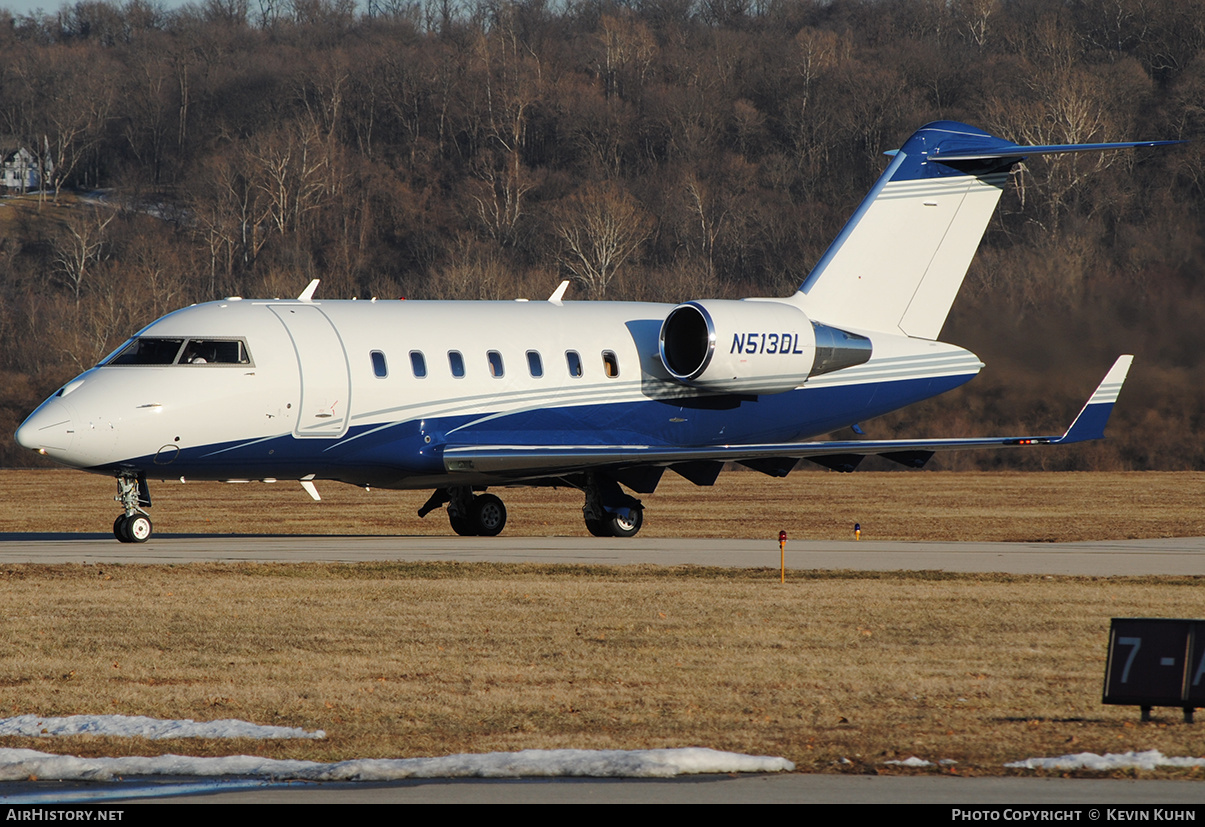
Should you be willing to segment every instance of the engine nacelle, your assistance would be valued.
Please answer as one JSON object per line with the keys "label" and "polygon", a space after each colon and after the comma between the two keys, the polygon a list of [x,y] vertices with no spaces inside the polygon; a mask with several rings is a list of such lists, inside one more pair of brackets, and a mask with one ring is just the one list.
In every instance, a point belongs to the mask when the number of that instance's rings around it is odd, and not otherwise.
{"label": "engine nacelle", "polygon": [[871,342],[868,338],[814,322],[800,309],[784,302],[708,300],[687,302],[672,309],[661,326],[659,345],[663,365],[674,378],[690,386],[731,393],[770,394],[789,391],[803,384],[808,377],[863,363],[871,358]]}

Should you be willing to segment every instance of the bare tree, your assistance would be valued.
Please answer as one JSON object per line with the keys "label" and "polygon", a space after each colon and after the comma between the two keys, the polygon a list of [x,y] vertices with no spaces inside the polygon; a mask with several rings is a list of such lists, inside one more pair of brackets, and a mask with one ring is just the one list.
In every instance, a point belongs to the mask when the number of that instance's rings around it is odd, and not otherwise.
{"label": "bare tree", "polygon": [[194,230],[207,246],[209,254],[209,296],[217,296],[219,268],[229,282],[236,268],[245,269],[251,266],[268,238],[267,226],[270,220],[270,207],[254,180],[254,163],[251,155],[241,147],[220,155],[211,157],[195,180],[191,191],[190,212],[194,219]]}
{"label": "bare tree", "polygon": [[979,49],[986,48],[990,35],[994,17],[998,17],[1001,6],[1000,0],[956,0],[952,8],[959,28],[970,43]]}
{"label": "bare tree", "polygon": [[652,229],[652,219],[636,199],[612,182],[589,187],[570,198],[556,225],[556,232],[562,242],[560,261],[571,277],[582,285],[592,300],[602,299],[616,274],[650,234]]}
{"label": "bare tree", "polygon": [[314,124],[296,124],[263,136],[255,142],[252,149],[254,184],[265,196],[271,222],[275,230],[283,235],[298,231],[305,216],[321,207],[325,197],[335,190],[337,183],[331,176],[331,160],[328,147]]}
{"label": "bare tree", "polygon": [[621,9],[620,16],[604,14],[599,23],[596,70],[603,84],[604,93],[607,98],[618,96],[630,99],[642,91],[657,52],[656,42],[647,26],[632,14]]}
{"label": "bare tree", "polygon": [[482,86],[479,106],[483,113],[483,143],[486,148],[472,166],[473,173],[483,183],[474,189],[472,196],[489,235],[505,247],[517,242],[517,229],[524,212],[524,198],[533,187],[533,178],[523,161],[531,110],[541,98],[543,84],[542,67],[539,57],[520,35],[520,22],[515,4],[500,4],[495,11],[490,31],[481,33],[475,41],[475,56],[480,63]]}
{"label": "bare tree", "polygon": [[68,286],[72,290],[76,304],[79,305],[82,290],[91,267],[106,257],[106,229],[117,216],[116,211],[105,207],[87,206],[76,211],[66,223],[64,233],[54,240],[53,245],[55,263],[61,271]]}

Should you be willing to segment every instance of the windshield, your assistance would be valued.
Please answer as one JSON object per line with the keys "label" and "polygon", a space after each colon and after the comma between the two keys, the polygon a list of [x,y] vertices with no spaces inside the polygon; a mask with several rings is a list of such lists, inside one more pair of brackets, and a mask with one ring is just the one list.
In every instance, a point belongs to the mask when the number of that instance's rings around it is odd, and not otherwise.
{"label": "windshield", "polygon": [[172,365],[176,364],[199,365],[209,364],[228,365],[251,365],[251,360],[245,342],[238,339],[196,339],[142,337],[133,339],[103,365]]}

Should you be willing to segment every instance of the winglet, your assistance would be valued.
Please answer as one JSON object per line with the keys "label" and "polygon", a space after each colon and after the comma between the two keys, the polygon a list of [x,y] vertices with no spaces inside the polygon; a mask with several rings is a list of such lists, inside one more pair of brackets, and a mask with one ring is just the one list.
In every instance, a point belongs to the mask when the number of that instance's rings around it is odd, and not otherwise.
{"label": "winglet", "polygon": [[320,279],[313,279],[302,292],[298,297],[297,301],[307,302],[311,302],[318,286],[320,283]]}
{"label": "winglet", "polygon": [[560,304],[570,282],[567,280],[563,280],[550,296],[548,301],[555,304]]}
{"label": "winglet", "polygon": [[1104,430],[1133,360],[1133,355],[1123,355],[1118,358],[1079,414],[1063,436],[1051,442],[1055,444],[1063,444],[1104,438]]}

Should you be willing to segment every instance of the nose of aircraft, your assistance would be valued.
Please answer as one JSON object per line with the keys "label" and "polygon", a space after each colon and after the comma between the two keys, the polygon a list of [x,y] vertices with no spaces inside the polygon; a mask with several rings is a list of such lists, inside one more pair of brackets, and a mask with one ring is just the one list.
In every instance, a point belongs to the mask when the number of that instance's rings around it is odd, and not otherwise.
{"label": "nose of aircraft", "polygon": [[16,432],[16,440],[21,446],[45,453],[54,452],[66,452],[70,447],[74,432],[71,412],[61,400],[53,398],[44,403],[28,417]]}

